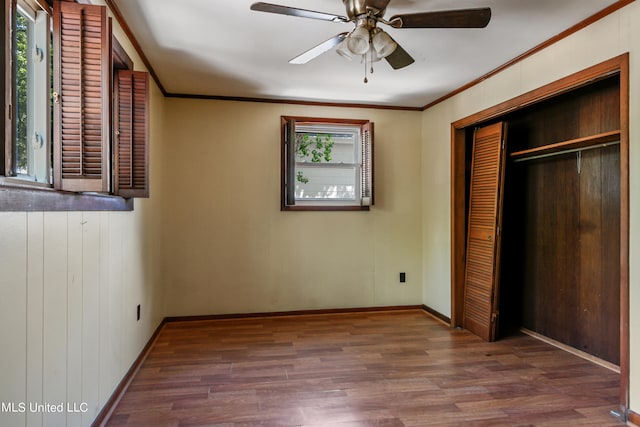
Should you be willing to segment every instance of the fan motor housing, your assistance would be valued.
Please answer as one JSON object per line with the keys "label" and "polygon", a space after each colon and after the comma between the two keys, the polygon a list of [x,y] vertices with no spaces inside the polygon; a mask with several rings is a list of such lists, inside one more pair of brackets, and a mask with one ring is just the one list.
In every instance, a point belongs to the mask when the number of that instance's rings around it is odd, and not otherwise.
{"label": "fan motor housing", "polygon": [[371,14],[377,17],[382,17],[384,14],[386,8],[380,9],[377,8],[374,0],[343,0],[346,10],[347,15],[350,20],[354,20],[358,17],[362,15],[366,15]]}

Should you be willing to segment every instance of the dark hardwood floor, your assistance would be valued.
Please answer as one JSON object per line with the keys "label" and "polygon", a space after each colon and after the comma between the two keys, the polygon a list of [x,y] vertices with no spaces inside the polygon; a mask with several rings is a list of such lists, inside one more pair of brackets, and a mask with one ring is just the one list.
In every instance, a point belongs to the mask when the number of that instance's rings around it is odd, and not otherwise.
{"label": "dark hardwood floor", "polygon": [[452,330],[420,310],[400,311],[203,321],[173,322],[165,325],[149,355],[109,420],[109,426],[213,426],[224,427],[279,426],[393,427],[400,426],[619,426],[624,425],[609,413],[618,407],[620,375],[527,336],[518,335],[489,344],[465,331]]}

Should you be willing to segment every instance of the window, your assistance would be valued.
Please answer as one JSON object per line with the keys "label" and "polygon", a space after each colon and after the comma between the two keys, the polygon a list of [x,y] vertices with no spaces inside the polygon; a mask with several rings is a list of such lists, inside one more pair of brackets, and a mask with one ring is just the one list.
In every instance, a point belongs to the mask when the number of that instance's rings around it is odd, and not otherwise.
{"label": "window", "polygon": [[[123,52],[119,44],[112,39],[111,26],[106,7],[68,1],[54,1],[52,10],[44,0],[0,0],[5,19],[2,28],[4,51],[0,55],[4,68],[5,108],[7,112],[0,120],[5,131],[0,152],[0,191],[47,190],[46,194],[31,191],[26,209],[32,208],[34,198],[52,200],[52,190],[62,198],[73,198],[73,193],[82,193],[83,209],[87,207],[87,196],[96,193],[100,196],[116,195],[127,198],[149,196],[148,183],[148,73],[131,71],[132,63],[121,60]],[[112,209],[119,204],[98,196],[90,205],[98,209]],[[15,202],[21,198],[12,193],[11,202],[0,200],[0,210],[16,210]],[[53,208],[75,210],[72,203],[55,201]],[[130,209],[131,203],[119,203],[125,209]],[[37,202],[37,211],[48,206]]]}
{"label": "window", "polygon": [[373,203],[373,123],[365,120],[323,119],[299,117],[282,117],[282,210],[368,210]]}

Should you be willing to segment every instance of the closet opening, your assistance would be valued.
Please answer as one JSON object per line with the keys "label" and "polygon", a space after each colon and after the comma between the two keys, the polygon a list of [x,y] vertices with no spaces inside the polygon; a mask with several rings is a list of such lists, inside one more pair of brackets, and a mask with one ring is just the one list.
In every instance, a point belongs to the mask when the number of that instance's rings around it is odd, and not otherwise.
{"label": "closet opening", "polygon": [[509,127],[507,163],[503,212],[502,261],[500,268],[500,315],[499,334],[505,335],[522,328],[616,365],[620,363],[620,159],[619,75],[615,75],[553,99],[506,116]]}
{"label": "closet opening", "polygon": [[[477,315],[479,308],[487,310],[487,327],[495,327],[494,339],[525,332],[567,348],[578,350],[594,360],[620,371],[621,406],[623,413],[628,406],[629,351],[628,334],[629,305],[628,272],[629,189],[628,154],[628,56],[623,55],[461,120],[452,124],[452,327],[466,327],[473,332],[473,323],[466,320]],[[475,134],[501,122],[505,133],[504,187],[497,192],[501,221],[496,222],[496,238],[500,238],[493,274],[496,282],[487,291],[478,293],[467,279],[469,263],[470,218]],[[485,306],[475,306],[469,312],[469,288],[475,299],[478,294],[487,299]],[[477,275],[477,265],[472,265],[472,272]],[[486,162],[486,157],[480,157],[479,162]]]}

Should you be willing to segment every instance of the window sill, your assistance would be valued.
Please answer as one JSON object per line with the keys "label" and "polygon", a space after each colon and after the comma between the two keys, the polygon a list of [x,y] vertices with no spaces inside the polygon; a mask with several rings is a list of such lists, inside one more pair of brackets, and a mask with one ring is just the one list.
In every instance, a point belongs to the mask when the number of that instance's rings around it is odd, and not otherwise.
{"label": "window sill", "polygon": [[318,205],[297,205],[293,206],[281,206],[281,211],[369,211],[371,206],[345,205],[324,205],[326,206]]}
{"label": "window sill", "polygon": [[118,196],[84,193],[75,193],[58,191],[49,187],[33,186],[27,181],[23,183],[16,183],[16,180],[8,178],[0,178],[0,211],[121,211],[133,211],[133,199],[126,199]]}

